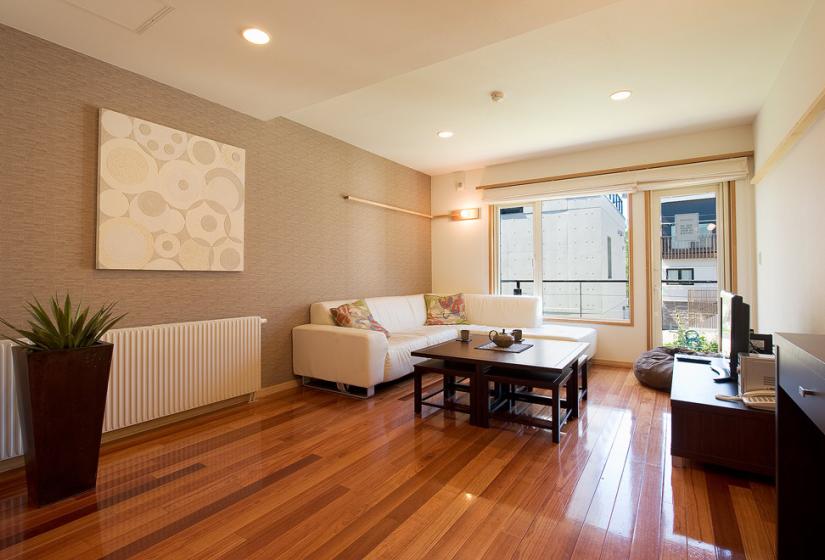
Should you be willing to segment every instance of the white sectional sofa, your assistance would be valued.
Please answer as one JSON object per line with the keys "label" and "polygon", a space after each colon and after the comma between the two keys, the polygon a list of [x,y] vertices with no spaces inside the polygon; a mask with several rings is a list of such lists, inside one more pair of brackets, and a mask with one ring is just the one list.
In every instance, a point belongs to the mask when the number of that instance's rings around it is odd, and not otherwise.
{"label": "white sectional sofa", "polygon": [[[412,373],[414,364],[423,359],[410,356],[412,351],[457,338],[459,330],[467,328],[475,335],[486,336],[491,329],[522,328],[526,338],[588,342],[587,356],[592,358],[596,351],[596,330],[591,328],[543,323],[540,298],[529,296],[508,296],[464,294],[465,310],[470,325],[425,326],[426,312],[423,294],[372,298],[365,300],[375,319],[390,332],[389,339],[382,332],[336,326],[331,317],[330,309],[357,299],[313,303],[310,309],[310,323],[293,328],[293,368],[295,375],[303,376],[306,381],[313,379],[336,383],[339,390],[348,391],[358,386],[366,396],[372,395],[376,385]],[[474,335],[473,344],[480,344],[484,340]]]}

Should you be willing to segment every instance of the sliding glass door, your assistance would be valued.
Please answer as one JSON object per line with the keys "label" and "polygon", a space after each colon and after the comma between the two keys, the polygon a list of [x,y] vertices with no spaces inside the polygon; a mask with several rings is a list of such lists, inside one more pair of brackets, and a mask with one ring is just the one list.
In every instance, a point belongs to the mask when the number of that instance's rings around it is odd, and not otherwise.
{"label": "sliding glass door", "polygon": [[651,222],[650,241],[652,301],[651,320],[652,345],[688,347],[700,351],[714,351],[718,350],[719,290],[729,286],[730,273],[727,229],[728,201],[727,185],[710,185],[685,189],[657,191],[651,193],[650,218]]}

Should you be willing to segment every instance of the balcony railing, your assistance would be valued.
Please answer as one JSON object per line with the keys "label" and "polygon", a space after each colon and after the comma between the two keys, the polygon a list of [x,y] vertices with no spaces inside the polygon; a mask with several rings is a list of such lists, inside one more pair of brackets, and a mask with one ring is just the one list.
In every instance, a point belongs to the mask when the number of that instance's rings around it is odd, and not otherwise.
{"label": "balcony railing", "polygon": [[662,259],[693,259],[716,258],[717,252],[717,238],[716,234],[709,234],[705,235],[700,235],[697,241],[693,242],[677,242],[673,236],[662,236],[661,240],[662,254]]}
{"label": "balcony railing", "polygon": [[712,333],[718,330],[719,312],[719,289],[715,287],[711,289],[705,288],[688,289],[682,298],[668,298],[667,294],[663,294],[662,311],[662,328],[666,331],[675,331],[680,328],[687,330],[707,331]]}
{"label": "balcony railing", "polygon": [[[573,279],[571,280],[543,280],[543,290],[550,289],[551,293],[534,294],[543,296],[546,315],[562,317],[575,317],[593,319],[611,319],[624,320],[628,319],[629,305],[628,280],[593,280]],[[499,281],[501,294],[510,292],[514,295],[532,295],[534,280],[503,279]],[[547,307],[548,300],[553,298],[565,299],[569,305]],[[596,309],[592,308],[595,302],[603,303],[607,302],[607,309],[603,305]]]}

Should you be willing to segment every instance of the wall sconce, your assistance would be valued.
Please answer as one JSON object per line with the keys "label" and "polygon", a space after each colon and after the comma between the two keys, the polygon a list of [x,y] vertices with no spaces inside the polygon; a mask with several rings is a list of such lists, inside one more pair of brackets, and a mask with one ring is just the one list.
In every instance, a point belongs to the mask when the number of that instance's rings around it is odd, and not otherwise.
{"label": "wall sconce", "polygon": [[450,214],[451,220],[455,221],[472,220],[480,218],[480,208],[470,208],[466,209],[453,210]]}

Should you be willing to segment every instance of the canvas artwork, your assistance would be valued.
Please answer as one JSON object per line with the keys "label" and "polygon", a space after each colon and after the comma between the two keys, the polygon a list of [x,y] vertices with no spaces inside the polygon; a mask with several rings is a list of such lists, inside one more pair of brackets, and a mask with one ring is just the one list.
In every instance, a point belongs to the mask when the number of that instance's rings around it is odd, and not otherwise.
{"label": "canvas artwork", "polygon": [[244,266],[244,198],[245,150],[102,108],[100,115],[98,203],[97,268],[105,269],[218,271],[242,271]]}

